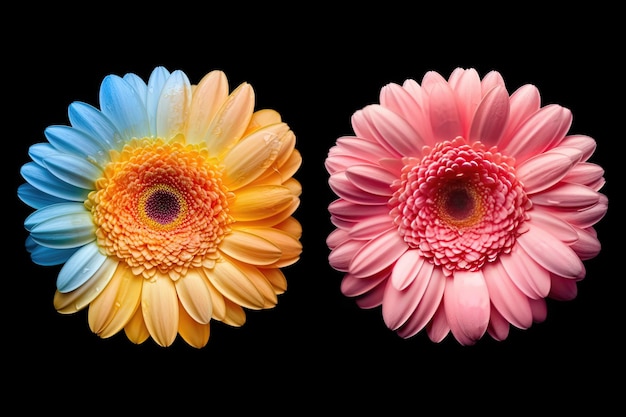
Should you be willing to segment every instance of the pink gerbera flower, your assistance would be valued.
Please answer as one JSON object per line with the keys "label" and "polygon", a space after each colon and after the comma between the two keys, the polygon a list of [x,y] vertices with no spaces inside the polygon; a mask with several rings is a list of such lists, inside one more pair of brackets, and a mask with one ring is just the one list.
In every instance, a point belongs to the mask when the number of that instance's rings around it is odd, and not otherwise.
{"label": "pink gerbera flower", "polygon": [[410,78],[401,85],[392,83],[382,87],[379,104],[368,105],[354,113],[351,121],[356,136],[341,136],[330,150],[326,162],[330,187],[339,197],[328,206],[335,229],[327,238],[330,265],[345,274],[340,288],[345,296],[354,297],[361,308],[381,307],[385,324],[405,339],[425,329],[431,341],[441,342],[450,332],[461,345],[473,345],[487,333],[497,340],[506,339],[511,325],[522,330],[546,318],[546,298],[571,301],[577,294],[577,284],[586,274],[583,261],[597,256],[601,247],[593,226],[606,214],[608,198],[599,192],[605,181],[603,168],[588,161],[597,144],[590,136],[567,134],[573,120],[570,110],[556,104],[542,105],[537,87],[526,84],[510,95],[501,74],[493,70],[481,79],[476,70],[456,68],[447,80],[434,71],[426,73],[420,84]]}

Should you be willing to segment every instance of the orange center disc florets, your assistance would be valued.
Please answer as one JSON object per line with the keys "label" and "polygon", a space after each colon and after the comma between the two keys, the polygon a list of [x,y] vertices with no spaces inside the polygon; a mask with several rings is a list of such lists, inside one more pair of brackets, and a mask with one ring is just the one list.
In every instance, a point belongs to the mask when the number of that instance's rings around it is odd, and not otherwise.
{"label": "orange center disc florets", "polygon": [[478,270],[486,261],[492,261],[501,253],[509,252],[521,230],[520,226],[527,218],[526,212],[530,204],[522,185],[516,178],[512,160],[503,156],[494,149],[488,150],[479,142],[469,145],[461,137],[451,141],[439,143],[434,149],[424,149],[425,157],[420,160],[407,160],[394,194],[390,201],[391,215],[406,243],[437,265],[444,267],[444,272],[449,273],[455,270]]}
{"label": "orange center disc florets", "polygon": [[208,260],[217,258],[216,248],[229,230],[228,202],[230,194],[221,181],[221,171],[209,158],[206,149],[196,145],[187,145],[177,142],[165,143],[160,140],[143,139],[129,142],[119,154],[114,154],[111,162],[106,167],[104,177],[97,181],[95,190],[89,197],[88,205],[91,209],[96,226],[98,243],[110,256],[114,256],[127,263],[135,273],[150,277],[158,270],[176,279],[190,267],[198,267]]}

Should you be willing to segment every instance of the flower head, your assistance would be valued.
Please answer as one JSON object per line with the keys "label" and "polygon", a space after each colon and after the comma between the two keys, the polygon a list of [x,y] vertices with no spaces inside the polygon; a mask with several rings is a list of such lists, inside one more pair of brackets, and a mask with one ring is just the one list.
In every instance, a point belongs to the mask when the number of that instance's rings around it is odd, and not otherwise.
{"label": "flower head", "polygon": [[440,342],[450,333],[462,345],[472,345],[487,333],[497,340],[507,339],[511,325],[522,330],[546,318],[546,298],[571,301],[577,294],[577,284],[586,274],[583,261],[597,256],[601,247],[593,226],[606,214],[608,200],[600,191],[605,181],[603,169],[589,160],[597,145],[592,137],[568,133],[573,118],[569,110],[556,104],[541,105],[538,88],[526,84],[509,95],[501,74],[493,70],[481,79],[476,70],[456,68],[447,80],[435,71],[426,73],[420,84],[410,78],[401,85],[391,83],[382,88],[379,102],[356,111],[351,120],[355,135],[340,137],[329,151],[326,161],[330,187],[338,197],[328,206],[334,228],[327,239],[331,267],[344,273],[341,289],[346,296],[353,297],[362,308],[381,307],[385,324],[405,339],[425,329],[431,341]]}
{"label": "flower head", "polygon": [[23,165],[21,173],[26,182],[17,189],[21,200],[36,210],[23,222],[29,233],[26,246],[35,264],[61,265],[53,304],[60,313],[73,313],[88,307],[88,322],[92,331],[105,339],[123,330],[132,343],[142,343],[150,337],[160,346],[170,346],[179,334],[190,346],[203,347],[209,340],[211,319],[241,327],[247,318],[244,309],[259,310],[276,306],[277,296],[286,290],[286,279],[281,269],[297,261],[301,253],[301,224],[291,216],[300,204],[301,185],[293,176],[301,164],[301,155],[295,148],[295,135],[277,112],[267,109],[254,111],[254,90],[245,82],[230,92],[225,73],[215,70],[205,75],[197,85],[192,85],[184,72],[155,68],[146,83],[135,74],[109,75],[103,80],[99,93],[100,109],[79,101],[69,104],[69,126],[50,126],[44,131],[48,142],[31,145],[29,152],[32,161]]}

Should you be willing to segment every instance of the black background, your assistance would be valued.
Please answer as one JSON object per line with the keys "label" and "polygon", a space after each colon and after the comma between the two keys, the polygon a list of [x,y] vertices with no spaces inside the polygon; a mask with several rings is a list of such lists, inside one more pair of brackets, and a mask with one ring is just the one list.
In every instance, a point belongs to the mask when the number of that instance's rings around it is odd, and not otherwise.
{"label": "black background", "polygon": [[[20,14],[18,29],[5,33],[4,82],[13,96],[4,111],[5,151],[11,181],[7,197],[12,211],[5,218],[11,233],[5,235],[4,312],[4,377],[12,390],[34,396],[51,394],[66,410],[81,398],[95,409],[121,400],[137,410],[148,404],[197,409],[209,415],[225,406],[236,412],[249,409],[277,413],[372,410],[377,407],[405,407],[417,414],[432,408],[443,412],[454,406],[467,411],[562,410],[588,404],[599,410],[612,408],[623,389],[623,270],[618,269],[618,237],[624,230],[618,192],[624,183],[617,157],[623,152],[624,89],[621,63],[623,31],[611,23],[617,11],[569,10],[547,15],[544,9],[502,12],[481,10],[425,10],[379,5],[376,10],[332,9],[270,7],[198,10],[180,5],[176,10],[153,10],[131,17],[122,9],[88,12],[38,9],[39,20]],[[133,72],[146,79],[155,66],[184,70],[194,84],[212,69],[223,69],[232,88],[246,80],[256,92],[256,108],[276,109],[295,132],[304,163],[295,176],[302,184],[301,206],[294,216],[304,225],[302,260],[284,270],[289,286],[274,309],[247,313],[247,323],[239,329],[213,322],[209,344],[203,349],[191,348],[179,338],[170,348],[160,348],[150,339],[140,346],[130,343],[122,333],[104,341],[90,332],[85,311],[69,316],[59,315],[51,305],[58,268],[33,265],[24,249],[23,219],[32,211],[16,198],[20,166],[29,161],[27,147],[44,140],[43,129],[51,124],[68,124],[67,107],[74,99],[97,105],[99,84],[106,75]],[[511,329],[508,340],[497,343],[487,336],[474,346],[462,347],[450,336],[435,345],[422,333],[405,341],[385,327],[379,309],[363,310],[339,292],[341,275],[328,266],[325,240],[332,227],[326,207],[334,198],[327,185],[328,176],[322,163],[338,136],[353,134],[349,120],[354,111],[377,100],[381,86],[411,78],[419,82],[426,71],[436,70],[447,78],[454,67],[476,68],[482,77],[490,70],[501,71],[510,92],[528,82],[538,86],[544,104],[558,103],[572,110],[574,117],[570,132],[594,136],[598,147],[591,160],[605,167],[607,183],[603,190],[610,200],[608,213],[596,227],[604,248],[598,257],[586,262],[587,274],[574,301],[548,303],[547,320],[526,330]]]}

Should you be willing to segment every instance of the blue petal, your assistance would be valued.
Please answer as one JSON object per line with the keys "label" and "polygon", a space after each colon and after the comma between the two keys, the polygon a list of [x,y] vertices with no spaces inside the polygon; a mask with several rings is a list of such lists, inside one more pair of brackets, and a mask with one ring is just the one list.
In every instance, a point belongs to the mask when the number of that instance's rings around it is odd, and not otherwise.
{"label": "blue petal", "polygon": [[166,139],[172,138],[183,130],[186,117],[186,112],[189,107],[192,88],[189,80],[185,73],[179,70],[175,70],[169,77],[163,86],[157,110],[157,117],[156,130],[157,136]]}
{"label": "blue petal", "polygon": [[34,227],[39,224],[50,219],[61,216],[75,215],[79,214],[88,213],[88,212],[83,203],[68,202],[64,202],[46,206],[30,214],[24,221],[25,228],[30,231]]}
{"label": "blue petal", "polygon": [[46,157],[56,154],[61,154],[64,153],[54,148],[51,144],[46,142],[33,144],[29,148],[28,153],[32,160],[41,166],[44,166],[43,159]]}
{"label": "blue petal", "polygon": [[155,68],[150,75],[148,82],[148,94],[146,100],[146,107],[150,125],[151,133],[152,131],[155,135],[157,131],[157,109],[163,87],[170,75],[169,71],[161,66]]}
{"label": "blue petal", "polygon": [[45,158],[44,163],[46,168],[56,177],[70,184],[80,188],[89,189],[94,189],[96,180],[104,175],[100,167],[82,158],[67,154],[55,155]]}
{"label": "blue petal", "polygon": [[20,173],[26,180],[30,184],[37,189],[52,196],[69,201],[85,201],[90,191],[86,189],[76,187],[65,182],[55,177],[46,169],[32,162],[28,162],[22,166]]}
{"label": "blue petal", "polygon": [[65,293],[72,291],[79,287],[89,280],[98,270],[103,264],[108,257],[100,253],[98,245],[95,242],[84,246],[77,250],[62,267],[57,278],[57,288],[60,292]]}
{"label": "blue petal", "polygon": [[88,104],[81,102],[75,102],[70,105],[68,110],[70,123],[75,128],[98,140],[102,144],[104,148],[113,149],[121,149],[124,143],[120,134],[112,123],[104,114],[94,107]]}
{"label": "blue petal", "polygon": [[47,127],[44,131],[44,133],[49,142],[57,149],[74,155],[89,159],[102,165],[104,165],[110,161],[109,151],[110,149],[93,137],[77,129],[67,126],[56,125]]}
{"label": "blue petal", "polygon": [[96,228],[92,218],[91,213],[84,210],[83,212],[66,214],[48,218],[36,224],[30,229],[30,233],[35,242],[48,247],[58,249],[72,248],[84,245],[96,239],[95,232]]}
{"label": "blue petal", "polygon": [[26,241],[26,250],[30,253],[32,261],[38,265],[49,266],[59,265],[65,263],[79,248],[59,249],[54,249],[42,246],[38,244],[29,236]]}
{"label": "blue petal", "polygon": [[150,132],[148,120],[145,107],[142,100],[138,95],[131,85],[120,77],[115,75],[108,75],[104,79],[101,85],[99,97],[101,110],[115,125],[124,140],[129,140],[133,138],[141,138],[149,136]]}
{"label": "blue petal", "polygon": [[43,192],[35,188],[31,185],[27,183],[23,183],[18,187],[17,194],[21,201],[22,201],[29,206],[36,209],[40,209],[52,204],[66,202],[67,200],[57,197],[51,195]]}
{"label": "blue petal", "polygon": [[142,101],[145,107],[147,95],[147,86],[145,82],[137,75],[133,73],[128,73],[123,76],[123,79],[130,84]]}

